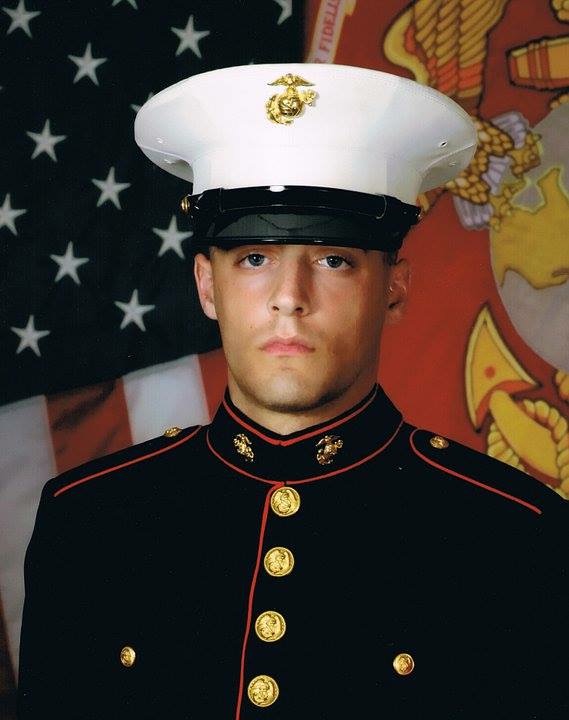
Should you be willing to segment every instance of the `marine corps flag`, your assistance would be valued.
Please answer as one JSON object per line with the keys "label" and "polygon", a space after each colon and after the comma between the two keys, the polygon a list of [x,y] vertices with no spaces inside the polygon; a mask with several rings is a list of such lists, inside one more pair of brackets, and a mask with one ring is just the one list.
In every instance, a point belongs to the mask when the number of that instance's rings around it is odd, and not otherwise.
{"label": "marine corps flag", "polygon": [[569,499],[569,245],[566,234],[569,210],[569,11],[562,0],[529,4],[510,0],[383,0],[311,0],[307,60],[362,66],[401,74],[442,91],[462,105],[476,121],[479,145],[470,167],[447,185],[418,198],[425,216],[405,241],[402,254],[410,260],[412,271],[410,302],[404,322],[385,331],[379,379],[411,423],[432,428],[533,475]]}

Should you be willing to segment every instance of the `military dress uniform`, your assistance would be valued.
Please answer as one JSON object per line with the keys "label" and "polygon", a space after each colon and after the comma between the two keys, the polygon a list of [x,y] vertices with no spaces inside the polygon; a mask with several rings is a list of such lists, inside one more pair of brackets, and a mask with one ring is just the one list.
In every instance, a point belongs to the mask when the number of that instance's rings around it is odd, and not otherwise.
{"label": "military dress uniform", "polygon": [[[569,582],[564,560],[569,509],[557,494],[529,476],[427,430],[409,426],[378,385],[356,405],[339,416],[287,436],[275,434],[244,415],[227,393],[210,426],[181,429],[67,472],[45,485],[26,559],[19,693],[20,720],[55,717],[61,720],[156,720],[343,720],[347,717],[458,720],[556,720],[569,717],[569,695],[564,678]],[[346,246],[395,253],[419,215],[416,196],[448,181],[468,166],[476,146],[476,131],[468,114],[445,95],[404,78],[362,68],[298,64],[231,67],[189,78],[153,96],[137,114],[134,137],[145,154],[160,167],[194,184],[182,203],[192,227],[194,248],[284,243]]]}
{"label": "military dress uniform", "polygon": [[210,426],[171,430],[161,437],[71,470],[46,485],[26,563],[26,598],[21,649],[20,718],[190,719],[339,720],[347,717],[471,719],[502,718],[553,720],[569,717],[569,694],[564,678],[569,582],[565,563],[568,508],[556,493],[517,470],[428,431],[410,426],[378,386],[355,407],[332,420],[287,436],[277,436],[243,415],[226,396]]}

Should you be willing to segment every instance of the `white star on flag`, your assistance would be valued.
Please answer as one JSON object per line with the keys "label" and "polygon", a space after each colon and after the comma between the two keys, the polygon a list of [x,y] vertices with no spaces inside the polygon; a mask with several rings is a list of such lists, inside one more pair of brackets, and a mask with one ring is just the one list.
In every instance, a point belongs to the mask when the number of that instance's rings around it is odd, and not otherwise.
{"label": "white star on flag", "polygon": [[7,226],[15,236],[17,232],[15,224],[15,219],[28,211],[25,209],[12,209],[11,205],[10,194],[8,193],[5,197],[2,207],[0,207],[0,228]]}
{"label": "white star on flag", "polygon": [[176,217],[174,214],[171,218],[169,226],[167,229],[152,228],[153,232],[157,234],[162,240],[162,245],[158,254],[159,257],[163,255],[166,251],[171,250],[175,252],[180,258],[184,259],[184,255],[181,246],[181,242],[193,235],[192,231],[185,232],[178,230]]}
{"label": "white star on flag", "polygon": [[47,119],[41,132],[42,133],[36,133],[27,131],[26,134],[36,142],[36,146],[31,157],[33,159],[42,153],[46,153],[57,163],[57,158],[55,154],[54,146],[59,142],[63,141],[67,136],[62,135],[60,136],[52,135],[50,128],[50,120]]}
{"label": "white star on flag", "polygon": [[[142,106],[141,105],[131,104],[130,107],[136,112],[134,113],[138,113],[138,112]],[[146,102],[154,95],[152,94],[154,93],[150,92],[145,102]]]}
{"label": "white star on flag", "polygon": [[26,327],[22,328],[11,327],[11,330],[20,337],[20,343],[15,353],[18,354],[26,348],[32,349],[37,356],[41,356],[38,344],[38,340],[50,334],[50,331],[45,330],[41,331],[35,329],[34,315],[30,315]]}
{"label": "white star on flag", "polygon": [[114,166],[110,168],[106,180],[92,179],[90,180],[102,191],[97,203],[97,207],[98,207],[108,200],[112,201],[115,206],[119,209],[122,209],[119,200],[118,193],[127,188],[132,184],[130,183],[119,183],[115,181],[115,169]]}
{"label": "white star on flag", "polygon": [[7,31],[7,35],[19,28],[23,30],[29,37],[32,37],[29,24],[32,19],[41,14],[41,11],[27,11],[25,7],[24,0],[20,0],[16,8],[3,7],[4,12],[10,16],[11,20],[11,24]]}
{"label": "white star on flag", "polygon": [[281,24],[292,15],[292,0],[274,0],[281,8],[281,13],[277,22],[277,24]]}
{"label": "white star on flag", "polygon": [[117,306],[125,313],[120,326],[121,331],[123,329],[133,321],[141,330],[146,331],[142,315],[154,309],[156,305],[140,305],[138,298],[138,291],[136,288],[132,294],[130,301],[126,303],[115,301],[115,305]]}
{"label": "white star on flag", "polygon": [[198,43],[201,39],[209,35],[211,31],[196,31],[194,27],[194,14],[190,15],[186,26],[184,29],[171,27],[171,31],[175,33],[180,39],[180,43],[176,52],[176,56],[177,56],[189,48],[198,58],[202,58],[201,53]]}
{"label": "white star on flag", "polygon": [[68,58],[77,65],[78,69],[73,82],[75,83],[84,77],[88,77],[97,85],[99,85],[98,79],[96,75],[96,68],[108,60],[107,58],[93,58],[91,51],[91,44],[89,41],[83,56],[78,56],[68,55]]}
{"label": "white star on flag", "polygon": [[65,276],[69,276],[79,285],[81,284],[77,272],[77,268],[86,263],[89,262],[89,258],[83,258],[75,257],[73,253],[73,243],[69,241],[65,254],[60,256],[51,253],[50,257],[58,264],[59,268],[55,280],[56,283]]}
{"label": "white star on flag", "polygon": [[[127,0],[127,1],[133,8],[138,9],[137,7],[136,0]],[[120,0],[113,0],[112,7],[116,6],[117,5],[122,1]]]}

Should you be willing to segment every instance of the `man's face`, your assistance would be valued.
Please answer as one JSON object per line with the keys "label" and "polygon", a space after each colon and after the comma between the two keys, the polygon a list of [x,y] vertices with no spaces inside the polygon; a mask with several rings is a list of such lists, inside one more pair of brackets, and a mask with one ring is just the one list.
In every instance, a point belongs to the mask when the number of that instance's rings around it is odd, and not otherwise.
{"label": "man's face", "polygon": [[335,247],[259,244],[227,250],[214,249],[209,260],[203,255],[196,255],[195,272],[202,307],[208,317],[218,320],[229,373],[229,381],[250,403],[277,412],[297,413],[314,409],[350,392],[357,399],[368,392],[376,377],[380,336],[384,322],[394,320],[400,315],[407,289],[408,269],[404,260],[393,266],[387,265],[379,251]]}

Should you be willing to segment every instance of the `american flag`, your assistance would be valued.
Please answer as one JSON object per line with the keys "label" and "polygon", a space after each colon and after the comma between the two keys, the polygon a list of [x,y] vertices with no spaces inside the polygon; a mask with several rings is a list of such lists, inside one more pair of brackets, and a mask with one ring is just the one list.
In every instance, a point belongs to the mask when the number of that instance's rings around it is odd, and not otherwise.
{"label": "american flag", "polygon": [[195,294],[189,248],[191,233],[177,207],[189,186],[152,165],[134,144],[133,125],[137,109],[157,91],[198,72],[247,63],[298,61],[302,59],[304,10],[301,0],[204,0],[160,2],[149,0],[49,0],[8,0],[0,8],[0,29],[5,41],[0,79],[1,135],[3,142],[0,206],[1,297],[0,312],[1,403],[0,414],[0,592],[8,647],[0,664],[0,696],[10,692],[16,664],[23,590],[22,567],[42,484],[60,470],[158,434],[170,425],[186,425],[209,421],[224,382],[217,325],[204,317]]}

